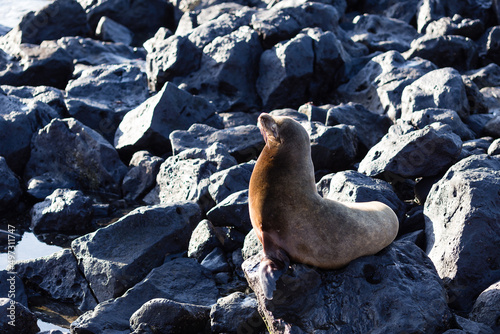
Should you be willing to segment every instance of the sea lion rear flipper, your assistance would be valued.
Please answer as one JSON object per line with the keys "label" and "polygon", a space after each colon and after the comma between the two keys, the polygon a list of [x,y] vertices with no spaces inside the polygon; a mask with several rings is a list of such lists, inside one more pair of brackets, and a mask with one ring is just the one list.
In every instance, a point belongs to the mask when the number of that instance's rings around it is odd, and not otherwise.
{"label": "sea lion rear flipper", "polygon": [[273,298],[273,294],[276,289],[276,284],[279,278],[285,273],[288,268],[290,262],[288,256],[282,250],[278,250],[276,258],[269,256],[267,253],[264,258],[261,262],[259,268],[261,285],[264,293],[265,298],[269,300]]}

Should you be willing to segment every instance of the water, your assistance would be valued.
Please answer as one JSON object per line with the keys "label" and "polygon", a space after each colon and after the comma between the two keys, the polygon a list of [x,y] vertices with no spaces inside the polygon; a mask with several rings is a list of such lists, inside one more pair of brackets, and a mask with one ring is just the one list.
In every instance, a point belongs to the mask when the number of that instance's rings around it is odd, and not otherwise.
{"label": "water", "polygon": [[55,0],[0,0],[0,24],[6,27],[11,28],[15,27],[20,21],[23,16],[30,11],[36,11],[42,8]]}

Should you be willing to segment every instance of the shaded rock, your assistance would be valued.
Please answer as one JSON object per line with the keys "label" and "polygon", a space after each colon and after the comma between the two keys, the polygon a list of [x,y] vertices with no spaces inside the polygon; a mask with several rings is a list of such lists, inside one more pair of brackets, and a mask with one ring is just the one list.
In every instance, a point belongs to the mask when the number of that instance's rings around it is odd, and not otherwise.
{"label": "shaded rock", "polygon": [[466,72],[465,76],[467,77],[475,83],[480,90],[485,87],[500,86],[500,66],[496,64],[492,63],[484,67]]}
{"label": "shaded rock", "polygon": [[19,181],[17,177],[8,166],[6,161],[4,157],[0,156],[0,212],[6,211],[8,209],[12,209],[17,204],[22,192]]}
{"label": "shaded rock", "polygon": [[[260,254],[243,262],[243,269],[251,288],[255,291],[259,305],[259,311],[271,333],[305,333],[317,330],[334,331],[339,333],[390,332],[397,332],[401,330],[418,332],[425,328],[426,333],[438,333],[447,328],[452,316],[446,302],[446,292],[432,264],[423,251],[411,242],[395,242],[375,255],[355,259],[345,269],[328,271],[316,269],[300,264],[292,264],[291,268],[277,281],[277,288],[272,300],[265,300],[261,287],[258,272]],[[355,307],[346,307],[346,305],[358,305]]]}
{"label": "shaded rock", "polygon": [[260,113],[255,113],[239,112],[235,111],[235,112],[218,113],[218,117],[221,118],[224,125],[224,128],[228,128],[235,127],[243,125],[253,125],[257,124],[257,119]]}
{"label": "shaded rock", "polygon": [[488,29],[478,42],[479,48],[479,57],[482,63],[486,65],[492,62],[499,64],[500,62],[500,44],[497,42],[500,38],[500,26],[496,26]]}
{"label": "shaded rock", "polygon": [[405,116],[410,113],[428,108],[439,108],[455,110],[461,118],[466,118],[469,114],[470,109],[463,81],[459,73],[454,68],[444,68],[432,71],[424,75],[405,88],[404,88],[401,99],[402,103],[402,115]]}
{"label": "shaded rock", "polygon": [[255,160],[240,164],[210,175],[210,180],[209,191],[216,204],[220,203],[230,195],[236,192],[248,189],[250,178],[255,164]]}
{"label": "shaded rock", "polygon": [[369,14],[357,15],[353,20],[354,29],[348,32],[348,34],[354,42],[358,42],[367,46],[371,52],[380,51],[384,52],[392,50],[403,52],[409,49],[411,42],[419,36],[415,28],[403,21],[397,19],[385,17],[380,15]]}
{"label": "shaded rock", "polygon": [[220,241],[217,237],[215,229],[212,223],[208,220],[204,219],[197,225],[192,234],[190,239],[187,253],[188,257],[196,258],[200,262],[211,252],[217,247],[221,245]]}
{"label": "shaded rock", "polygon": [[476,136],[480,136],[484,134],[484,130],[486,125],[490,120],[494,118],[494,115],[490,114],[473,114],[464,120],[464,122],[471,130],[475,132]]}
{"label": "shaded rock", "polygon": [[458,14],[451,17],[443,17],[438,20],[430,22],[427,26],[425,30],[426,35],[442,36],[447,35],[458,35],[470,38],[470,39],[475,40],[479,38],[483,34],[484,30],[484,24],[480,19],[473,20],[468,18],[464,18]]}
{"label": "shaded rock", "polygon": [[265,47],[268,48],[282,41],[290,39],[296,35],[303,29],[317,27],[324,31],[333,31],[337,30],[339,20],[340,16],[338,10],[333,6],[327,4],[316,2],[304,2],[302,3],[291,0],[284,0],[273,6],[268,10],[262,10],[255,13],[250,24],[261,36]]}
{"label": "shaded rock", "polygon": [[304,126],[309,134],[311,143],[311,155],[315,170],[327,170],[334,171],[343,170],[349,168],[353,163],[357,153],[357,144],[358,144],[355,127],[343,124],[334,126],[325,126],[317,122],[305,123]]}
{"label": "shaded rock", "polygon": [[493,140],[491,137],[482,137],[484,138],[480,138],[472,140],[467,141],[463,143],[462,148],[463,150],[467,151],[471,154],[486,154],[489,147],[492,144]]}
{"label": "shaded rock", "polygon": [[129,318],[145,303],[155,298],[164,298],[175,302],[205,306],[210,306],[215,303],[218,297],[217,289],[211,274],[193,259],[180,258],[167,262],[161,266],[152,270],[144,280],[130,289],[122,296],[99,304],[95,309],[84,314],[71,324],[71,331],[76,334],[91,333],[97,334],[107,330],[114,331],[124,331],[129,332]]}
{"label": "shaded rock", "polygon": [[19,277],[25,282],[25,286],[36,292],[55,300],[62,302],[76,304],[81,311],[87,311],[92,309],[98,304],[90,289],[88,283],[82,275],[78,267],[77,262],[70,249],[65,249],[48,256],[29,260],[19,261],[15,263],[15,269],[18,273]]}
{"label": "shaded rock", "polygon": [[138,1],[118,0],[105,0],[99,1],[77,0],[81,3],[87,14],[88,21],[93,31],[95,30],[101,17],[105,16],[126,27],[134,33],[133,45],[140,45],[149,38],[153,36],[160,27],[166,26],[172,28],[175,26],[172,4],[166,1],[158,0],[142,0]]}
{"label": "shaded rock", "polygon": [[[220,241],[222,250],[227,253],[234,252],[243,247],[244,240],[246,235],[237,228],[233,226],[215,226],[215,230],[217,237]],[[236,265],[233,261],[233,265],[236,266]]]}
{"label": "shaded rock", "polygon": [[498,99],[498,97],[500,93],[500,87],[485,87],[480,90],[480,94],[482,95],[485,107],[485,108],[488,112],[497,113],[500,111],[500,99]]}
{"label": "shaded rock", "polygon": [[131,45],[133,38],[133,33],[126,27],[120,24],[105,16],[103,16],[99,21],[95,33],[97,37],[103,40],[118,43],[122,43],[126,45]]}
{"label": "shaded rock", "polygon": [[192,149],[186,150],[177,155],[167,158],[164,163],[160,166],[160,170],[157,176],[157,185],[155,188],[158,195],[158,200],[162,203],[170,203],[185,200],[195,201],[202,207],[202,211],[207,212],[213,205],[213,201],[208,190],[211,175],[217,172],[228,168],[236,164],[236,161],[222,144],[215,143],[206,149]]}
{"label": "shaded rock", "polygon": [[260,109],[260,102],[255,87],[258,74],[257,69],[262,50],[257,32],[246,25],[227,35],[216,38],[204,47],[199,70],[185,77],[173,81],[188,91],[205,98],[213,103],[219,111],[242,110],[240,111],[256,110]]}
{"label": "shaded rock", "polygon": [[493,330],[489,327],[481,323],[480,323],[455,315],[455,319],[456,324],[459,329],[463,330],[463,333],[467,333],[488,334],[494,334]]}
{"label": "shaded rock", "polygon": [[84,68],[75,73],[76,77],[69,82],[66,88],[66,105],[70,116],[75,118],[103,135],[108,141],[113,142],[114,134],[124,115],[145,101],[149,96],[146,76],[138,66],[122,64],[120,65],[103,65]]}
{"label": "shaded rock", "polygon": [[[425,219],[423,213],[423,206],[419,205],[414,207],[407,211],[402,222],[401,222],[399,231],[398,232],[398,236],[399,236],[417,231],[424,231],[425,227]],[[425,239],[425,234],[423,235],[424,239]],[[425,250],[425,246],[423,249]]]}
{"label": "shaded rock", "polygon": [[380,141],[380,140],[387,132],[392,123],[388,117],[380,115],[370,111],[360,104],[349,103],[347,104],[341,104],[330,109],[329,108],[325,125],[330,126],[341,124],[351,125],[355,127],[358,140],[366,149],[369,149]]}
{"label": "shaded rock", "polygon": [[121,182],[127,171],[126,167],[121,161],[116,151],[100,134],[71,117],[67,119],[55,119],[33,136],[31,154],[25,172],[25,180],[45,174],[52,174],[54,178],[67,180],[68,182],[77,184],[78,189],[99,193],[105,196],[119,196],[121,192]]}
{"label": "shaded rock", "polygon": [[494,100],[485,93],[480,91],[476,84],[466,76],[461,76],[464,83],[469,104],[470,108],[470,113],[473,114],[484,113],[488,113],[490,109],[495,109],[491,106],[497,103],[500,109],[500,102]]}
{"label": "shaded rock", "polygon": [[172,131],[177,130],[183,130],[195,123],[202,123],[215,113],[215,109],[212,104],[202,98],[194,96],[178,88],[170,82],[165,84],[161,90],[154,96],[149,98],[136,108],[132,110],[125,115],[116,132],[114,140],[115,147],[122,153],[130,155],[135,152],[144,149],[148,150],[154,154],[160,156],[169,151],[170,145],[169,136]]}
{"label": "shaded rock", "polygon": [[[316,106],[311,103],[306,103],[298,108],[298,112],[306,115],[309,122],[320,122],[327,125],[326,123],[327,121],[327,114],[328,110],[327,108],[319,107]],[[334,124],[330,124],[331,125],[336,125]]]}
{"label": "shaded rock", "polygon": [[0,298],[0,320],[0,332],[7,334],[17,334],[21,333],[26,334],[37,334],[40,330],[37,324],[37,318],[27,307],[9,298]]}
{"label": "shaded rock", "polygon": [[498,283],[493,284],[481,293],[475,302],[469,317],[472,320],[486,325],[496,332],[500,329],[500,324],[497,322],[500,317],[500,310],[497,305],[500,305],[500,282],[496,282]]}
{"label": "shaded rock", "polygon": [[500,155],[500,138],[499,138],[492,142],[488,149],[487,153],[492,156],[495,155]]}
{"label": "shaded rock", "polygon": [[164,159],[152,155],[146,151],[138,151],[133,155],[129,165],[129,170],[125,176],[122,183],[122,192],[125,199],[136,201],[140,199],[153,189],[156,183],[156,177],[159,171],[160,166],[164,161]]}
{"label": "shaded rock", "polygon": [[242,253],[242,257],[245,261],[246,260],[253,256],[258,254],[262,251],[263,247],[260,241],[259,241],[255,232],[255,230],[251,229],[253,230],[249,231],[245,238],[243,247],[241,253]]}
{"label": "shaded rock", "polygon": [[475,298],[490,285],[500,280],[500,258],[498,250],[499,237],[497,233],[499,223],[498,219],[500,206],[498,192],[500,184],[500,160],[486,155],[474,155],[462,160],[450,168],[443,178],[432,187],[425,204],[424,212],[426,221],[427,251],[439,274],[446,284],[452,307],[460,311],[469,312],[473,305]]}
{"label": "shaded rock", "polygon": [[199,333],[203,332],[209,321],[210,308],[209,307],[177,302],[163,298],[155,298],[142,305],[130,318],[130,326],[131,330],[137,330],[141,324],[153,332],[159,332],[176,334]]}
{"label": "shaded rock", "polygon": [[185,36],[171,35],[166,34],[160,29],[153,38],[147,41],[149,48],[146,59],[146,69],[150,88],[155,91],[160,90],[167,81],[171,81],[176,77],[186,75],[200,68],[202,54],[202,50],[197,47]]}
{"label": "shaded rock", "polygon": [[359,171],[369,176],[376,176],[385,173],[395,174],[404,178],[413,178],[437,175],[445,170],[458,160],[461,150],[462,142],[459,136],[452,132],[449,126],[443,126],[434,123],[424,129],[412,131],[402,135],[390,131],[379,143],[371,148],[365,157],[360,163],[359,167]]}
{"label": "shaded rock", "polygon": [[161,205],[138,208],[114,223],[91,233],[74,240],[71,246],[80,267],[91,288],[99,302],[120,296],[127,290],[143,279],[151,270],[162,263],[166,254],[178,253],[187,250],[189,239],[194,228],[200,217],[200,210],[196,204],[187,202],[168,205]]}
{"label": "shaded rock", "polygon": [[462,140],[467,140],[475,138],[475,133],[466,126],[462,121],[459,116],[454,110],[434,108],[428,108],[421,110],[412,112],[411,114],[405,114],[402,118],[403,120],[407,120],[414,126],[419,129],[422,129],[427,126],[435,122],[439,122],[450,126],[453,132],[460,136]]}
{"label": "shaded rock", "polygon": [[64,36],[85,36],[89,31],[87,24],[87,17],[81,5],[76,0],[55,0],[37,12],[28,12],[22,19],[18,26],[13,29],[1,39],[4,41],[9,40],[10,43],[17,43],[40,44],[46,40],[56,40]]}
{"label": "shaded rock", "polygon": [[490,120],[485,124],[484,131],[487,135],[491,135],[495,138],[500,138],[500,115],[496,116]]}
{"label": "shaded rock", "polygon": [[316,184],[316,187],[318,192],[321,197],[326,198],[328,195],[330,189],[331,181],[331,180],[335,174],[336,173],[325,174]]}
{"label": "shaded rock", "polygon": [[92,204],[93,202],[91,198],[84,195],[81,191],[66,189],[57,189],[42,202],[35,204],[31,212],[31,230],[36,233],[52,232],[67,233],[84,233],[89,231],[92,227],[93,209]]}
{"label": "shaded rock", "polygon": [[10,272],[7,270],[0,270],[0,279],[2,283],[0,285],[0,298],[9,298],[19,303],[28,308],[28,298],[25,289],[24,285],[20,277],[15,273]]}
{"label": "shaded rock", "polygon": [[247,233],[252,228],[250,220],[248,204],[248,189],[236,192],[230,195],[225,199],[209,211],[207,213],[207,218],[216,226],[233,226],[242,232]]}
{"label": "shaded rock", "polygon": [[28,105],[38,101],[48,105],[53,108],[57,115],[64,115],[67,111],[64,98],[64,95],[62,91],[53,87],[45,86],[24,86],[18,87],[14,86],[2,85],[1,88],[6,95],[12,97],[16,97],[24,104]]}
{"label": "shaded rock", "polygon": [[[394,0],[366,0],[361,2],[349,2],[348,5],[353,4],[358,11],[364,13],[378,14],[383,15],[387,17],[401,20],[405,22],[410,23],[410,21],[415,19],[415,14],[417,10],[419,4],[419,0],[404,0],[400,1]],[[349,11],[349,5],[347,11]]]}
{"label": "shaded rock", "polygon": [[242,333],[249,332],[254,333],[265,328],[264,323],[260,317],[257,308],[257,301],[254,296],[245,294],[241,292],[235,292],[227,296],[218,299],[217,303],[212,306],[210,314],[211,328],[212,332],[217,333]]}
{"label": "shaded rock", "polygon": [[455,35],[437,36],[429,35],[425,35],[411,42],[411,48],[403,55],[408,59],[415,57],[420,57],[429,60],[441,68],[448,67],[452,67],[459,71],[463,71],[472,69],[476,67],[478,59],[478,53],[475,42],[466,37]]}
{"label": "shaded rock", "polygon": [[204,124],[193,124],[187,131],[181,130],[173,131],[169,136],[172,147],[173,154],[176,155],[188,149],[196,148],[199,149],[206,149],[215,143],[219,143],[225,146],[231,155],[241,162],[256,158],[264,145],[265,144],[259,129],[256,125],[246,125],[230,128],[220,130]]}
{"label": "shaded rock", "polygon": [[230,271],[230,267],[227,261],[224,251],[220,247],[216,247],[201,261],[201,265],[208,270],[213,273],[228,272]]}
{"label": "shaded rock", "polygon": [[397,51],[389,51],[371,59],[356,75],[351,78],[349,82],[339,87],[338,92],[345,102],[350,102],[359,103],[369,110],[378,114],[386,114],[393,120],[400,118],[402,106],[401,96],[405,88],[423,75],[436,69],[436,66],[429,61],[419,58],[407,60]]}
{"label": "shaded rock", "polygon": [[389,206],[395,213],[401,222],[406,210],[405,205],[398,197],[389,183],[379,179],[374,179],[360,173],[353,171],[342,171],[334,174],[330,181],[330,187],[327,198],[332,200],[344,202],[360,202],[379,201]]}
{"label": "shaded rock", "polygon": [[26,185],[27,193],[32,196],[36,199],[42,201],[53,193],[58,189],[73,189],[78,187],[75,181],[65,179],[61,174],[56,174],[47,173],[37,176],[35,176],[28,181]]}

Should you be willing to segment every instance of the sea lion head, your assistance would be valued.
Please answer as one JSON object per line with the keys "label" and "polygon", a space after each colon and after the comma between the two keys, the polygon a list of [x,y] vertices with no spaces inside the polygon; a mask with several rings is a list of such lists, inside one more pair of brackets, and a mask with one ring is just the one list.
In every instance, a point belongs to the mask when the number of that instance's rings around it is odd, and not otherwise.
{"label": "sea lion head", "polygon": [[258,119],[258,126],[263,136],[267,146],[270,148],[281,149],[292,146],[295,149],[310,151],[310,144],[309,135],[301,124],[289,117],[281,116],[273,116],[263,112]]}

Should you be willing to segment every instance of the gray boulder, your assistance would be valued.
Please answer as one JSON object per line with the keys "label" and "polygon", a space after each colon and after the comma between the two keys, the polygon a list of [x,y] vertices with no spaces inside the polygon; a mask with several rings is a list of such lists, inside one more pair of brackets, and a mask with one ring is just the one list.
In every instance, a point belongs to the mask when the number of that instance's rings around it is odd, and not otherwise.
{"label": "gray boulder", "polygon": [[77,334],[91,333],[98,334],[108,331],[116,333],[121,332],[130,333],[130,317],[147,302],[156,298],[164,298],[175,302],[195,305],[205,307],[209,307],[217,301],[218,292],[211,273],[206,270],[194,259],[179,258],[167,262],[151,271],[145,279],[130,289],[122,296],[99,304],[94,310],[83,314],[71,324],[71,332]]}
{"label": "gray boulder", "polygon": [[484,67],[466,72],[464,75],[474,82],[480,90],[481,89],[487,87],[500,86],[500,66],[494,63],[491,63]]}
{"label": "gray boulder", "polygon": [[494,155],[500,155],[500,138],[499,138],[495,140],[494,140],[489,147],[487,152],[488,154],[493,156]]}
{"label": "gray boulder", "polygon": [[355,127],[343,124],[334,126],[326,126],[318,122],[307,123],[303,124],[309,134],[311,145],[311,157],[316,171],[322,170],[337,171],[349,168],[354,162],[357,152],[358,142]]}
{"label": "gray boulder", "polygon": [[486,123],[484,128],[484,132],[488,135],[490,135],[494,137],[495,138],[500,138],[500,115],[497,115]]}
{"label": "gray boulder", "polygon": [[459,136],[452,132],[449,127],[434,123],[428,127],[402,134],[389,130],[388,134],[376,145],[371,148],[365,157],[360,163],[358,171],[369,176],[376,176],[384,173],[388,173],[400,176],[404,178],[413,178],[437,175],[445,170],[458,160],[461,150],[462,142]]}
{"label": "gray boulder", "polygon": [[4,157],[0,156],[0,212],[12,209],[17,204],[22,192],[19,181],[17,177],[8,166],[6,161]]}
{"label": "gray boulder", "polygon": [[467,155],[467,156],[473,154],[486,154],[489,148],[493,141],[493,138],[489,137],[482,137],[484,138],[480,138],[464,142],[462,146],[463,152],[464,150]]}
{"label": "gray boulder", "polygon": [[138,66],[123,64],[103,65],[78,68],[73,78],[66,87],[66,104],[69,115],[100,133],[112,143],[116,130],[124,115],[145,101],[149,96],[146,76]]}
{"label": "gray boulder", "polygon": [[92,206],[93,202],[91,198],[84,195],[81,191],[66,189],[57,189],[43,201],[34,205],[31,212],[31,230],[36,233],[56,232],[65,234],[83,233],[88,232],[92,229],[93,208]]}
{"label": "gray boulder", "polygon": [[147,150],[156,155],[160,156],[170,151],[170,145],[169,136],[172,131],[188,129],[193,123],[203,123],[211,116],[215,114],[215,110],[214,106],[203,98],[194,96],[178,88],[173,84],[168,81],[157,94],[149,98],[136,108],[132,110],[125,115],[116,132],[114,140],[114,145],[119,152],[130,155],[139,150]]}
{"label": "gray boulder", "polygon": [[53,108],[56,115],[64,115],[67,111],[63,91],[53,87],[47,86],[24,86],[18,87],[16,86],[2,85],[1,88],[5,94],[11,98],[18,98],[21,103],[28,105],[31,103],[41,102]]}
{"label": "gray boulder", "polygon": [[26,334],[37,334],[40,330],[37,324],[37,318],[27,307],[9,298],[0,298],[0,332],[7,334],[17,334],[21,333]]}
{"label": "gray boulder", "polygon": [[247,233],[252,227],[250,220],[248,204],[248,189],[247,189],[233,193],[207,212],[207,218],[216,226],[233,226],[242,232]]}
{"label": "gray boulder", "polygon": [[93,309],[98,304],[90,289],[88,283],[81,273],[76,260],[70,249],[65,249],[48,256],[29,260],[19,261],[15,263],[15,269],[22,280],[29,289],[60,302],[74,304],[83,312]]}
{"label": "gray boulder", "polygon": [[26,180],[46,174],[52,174],[54,178],[66,180],[77,185],[78,190],[100,193],[105,196],[120,196],[121,190],[121,182],[127,171],[126,167],[121,161],[115,149],[100,134],[71,117],[67,119],[55,119],[33,136],[30,160],[28,162],[24,175]]}
{"label": "gray boulder", "polygon": [[75,180],[70,180],[59,174],[57,175],[49,173],[46,173],[41,175],[35,176],[28,180],[26,185],[27,193],[39,201],[43,201],[58,189],[72,189],[79,188]]}
{"label": "gray boulder", "polygon": [[256,231],[252,229],[246,236],[244,240],[244,244],[241,253],[242,253],[242,257],[245,261],[246,260],[258,254],[263,250],[263,247],[260,241],[259,241],[255,232]]}
{"label": "gray boulder", "polygon": [[95,35],[102,40],[107,41],[118,43],[122,43],[126,45],[131,45],[133,38],[133,33],[126,27],[103,15],[99,21],[95,31]]}
{"label": "gray boulder", "polygon": [[[316,106],[309,102],[299,107],[297,111],[307,116],[307,120],[310,122],[320,122],[326,124],[328,108],[324,106],[319,106],[321,107]],[[334,124],[329,124],[332,125],[336,125]]]}
{"label": "gray boulder", "polygon": [[426,224],[426,233],[428,242],[427,251],[439,274],[446,284],[452,307],[463,312],[469,312],[473,305],[475,298],[489,286],[500,280],[500,272],[497,268],[500,264],[500,257],[498,252],[499,236],[495,232],[499,225],[500,205],[498,191],[500,184],[500,159],[486,155],[474,155],[460,161],[450,168],[440,181],[434,184],[427,198],[424,209]]}
{"label": "gray boulder", "polygon": [[402,331],[419,332],[425,328],[425,333],[439,333],[448,328],[452,315],[447,305],[446,293],[432,263],[422,250],[410,242],[394,242],[376,255],[364,257],[354,260],[342,270],[320,270],[300,264],[292,264],[289,270],[277,281],[277,288],[272,300],[265,299],[260,283],[258,271],[261,255],[257,255],[245,261],[242,266],[250,286],[255,292],[259,306],[259,311],[271,333],[307,333],[318,331],[345,333],[364,333],[371,332],[390,333]]}
{"label": "gray boulder", "polygon": [[405,203],[399,199],[389,183],[379,179],[374,179],[363,174],[353,171],[342,171],[334,174],[330,181],[330,186],[327,198],[333,200],[344,202],[360,202],[379,201],[389,206],[395,213],[398,217],[400,221],[402,221],[406,211]]}
{"label": "gray boulder", "polygon": [[424,75],[409,85],[404,89],[401,97],[402,107],[402,113],[403,117],[415,111],[431,108],[439,108],[455,110],[461,118],[466,118],[469,114],[470,108],[466,93],[465,86],[461,77],[457,70],[448,67],[432,71]]}
{"label": "gray boulder", "polygon": [[187,255],[192,258],[196,258],[200,262],[211,252],[217,247],[221,246],[220,240],[218,239],[216,231],[212,223],[208,220],[204,219],[197,225],[192,234],[189,243]]}
{"label": "gray boulder", "polygon": [[164,161],[164,159],[152,155],[146,151],[138,151],[133,155],[129,165],[129,170],[125,176],[122,183],[122,192],[125,199],[136,201],[142,199],[147,193],[153,189],[156,183],[156,177],[159,171],[160,166]]}
{"label": "gray boulder", "polygon": [[436,69],[436,66],[429,61],[419,58],[407,60],[397,51],[389,51],[373,58],[355,75],[345,84],[338,87],[338,93],[347,102],[359,103],[369,110],[378,114],[385,114],[394,121],[401,117],[401,113],[402,105],[401,96],[405,88],[423,75]]}
{"label": "gray boulder", "polygon": [[204,124],[194,124],[187,130],[177,130],[172,132],[169,137],[172,147],[173,154],[176,155],[188,149],[206,149],[215,143],[219,143],[225,146],[231,155],[241,162],[256,158],[263,147],[265,143],[259,129],[256,125],[245,125],[232,128],[222,129],[217,129]]}
{"label": "gray boulder", "polygon": [[216,304],[211,307],[210,317],[211,329],[213,333],[229,333],[233,334],[240,333],[254,333],[265,328],[264,323],[257,310],[257,301],[254,295],[246,295],[241,292],[235,292],[227,296],[218,299]]}
{"label": "gray boulder", "polygon": [[467,37],[473,40],[477,40],[484,32],[484,24],[480,19],[473,20],[468,18],[464,18],[458,14],[451,17],[443,17],[438,20],[430,22],[425,29],[425,33],[428,35],[440,36],[449,35],[458,35],[462,36]]}
{"label": "gray boulder", "polygon": [[208,149],[192,149],[186,150],[177,155],[167,158],[164,163],[160,166],[160,170],[157,176],[157,185],[154,190],[158,195],[158,201],[165,204],[185,200],[196,201],[202,208],[204,212],[208,211],[213,205],[213,201],[210,196],[208,189],[210,182],[210,176],[217,172],[228,168],[236,164],[236,160],[232,157],[224,146],[218,143],[214,143]]}
{"label": "gray boulder", "polygon": [[412,41],[419,36],[415,28],[406,22],[397,19],[385,17],[381,15],[369,14],[357,15],[353,20],[354,29],[349,31],[348,34],[354,42],[364,43],[371,52],[380,51],[384,52],[394,50],[399,52],[403,52],[409,49]]}
{"label": "gray boulder", "polygon": [[356,8],[360,11],[358,12],[383,15],[387,17],[401,20],[408,23],[415,19],[415,14],[420,4],[420,0],[404,0],[400,1],[388,0],[366,0],[360,3],[356,3]]}
{"label": "gray boulder", "polygon": [[187,251],[190,236],[200,218],[200,210],[196,204],[189,202],[167,205],[161,205],[138,208],[114,223],[91,233],[74,240],[71,245],[73,251],[78,261],[79,266],[99,302],[120,296],[127,290],[143,279],[152,269],[162,264],[166,255]]}
{"label": "gray boulder", "polygon": [[255,164],[255,160],[240,164],[218,172],[210,176],[209,192],[216,204],[220,203],[230,195],[236,192],[248,189],[249,183]]}
{"label": "gray boulder", "polygon": [[362,104],[347,103],[349,104],[343,104],[333,107],[328,110],[326,121],[326,126],[332,126],[342,124],[351,125],[355,127],[358,141],[361,144],[367,149],[369,149],[380,141],[380,140],[387,132],[392,123],[390,119],[386,116],[377,114],[367,109]]}
{"label": "gray boulder", "polygon": [[500,282],[498,282],[493,284],[482,292],[476,300],[472,309],[469,315],[469,318],[474,321],[484,324],[490,327],[496,334],[500,329],[500,325],[498,322],[500,315],[500,310],[497,305],[500,305]]}
{"label": "gray boulder", "polygon": [[[229,272],[232,271],[227,260],[226,256],[224,252],[220,247],[216,247],[202,260],[200,264],[206,269],[213,273],[213,274]],[[217,277],[215,277],[216,281],[217,283]]]}
{"label": "gray boulder", "polygon": [[498,64],[500,59],[500,48],[497,42],[500,36],[500,26],[496,26],[488,29],[478,42],[479,46],[479,57],[482,63],[486,65],[492,62]]}
{"label": "gray boulder", "polygon": [[210,307],[178,302],[169,299],[161,298],[156,298],[147,302],[138,309],[130,318],[130,327],[132,331],[147,328],[153,332],[157,332],[177,334],[193,334],[202,333],[206,327],[209,321]]}

